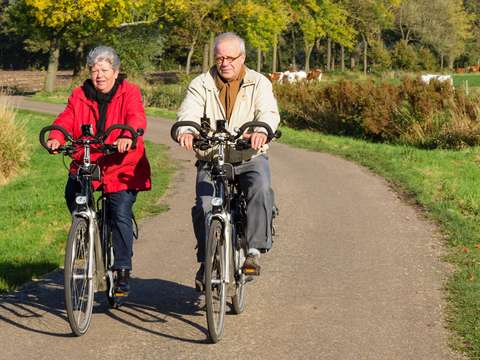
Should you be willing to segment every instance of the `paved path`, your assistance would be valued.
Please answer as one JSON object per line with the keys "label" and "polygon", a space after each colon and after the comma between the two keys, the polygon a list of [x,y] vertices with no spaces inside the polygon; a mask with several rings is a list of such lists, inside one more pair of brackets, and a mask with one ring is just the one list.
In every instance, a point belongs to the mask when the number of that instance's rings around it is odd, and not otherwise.
{"label": "paved path", "polygon": [[[239,316],[227,315],[224,339],[214,346],[206,341],[206,322],[204,312],[198,308],[199,298],[193,287],[194,261],[194,241],[189,216],[192,204],[194,175],[192,155],[174,145],[168,138],[170,121],[150,118],[147,138],[172,146],[169,153],[179,166],[168,195],[162,200],[170,205],[170,211],[141,222],[141,240],[135,244],[133,292],[129,302],[119,310],[108,310],[103,297],[99,296],[89,333],[81,338],[71,337],[64,309],[61,271],[55,272],[17,292],[0,297],[0,359],[123,359],[351,359],[457,359],[462,357],[449,351],[443,311],[445,304],[442,289],[447,267],[439,260],[442,253],[442,243],[434,226],[423,218],[416,209],[406,204],[393,192],[385,181],[357,165],[329,155],[290,148],[281,144],[273,144],[270,156],[274,185],[281,213],[277,223],[279,235],[271,252],[262,258],[263,275],[248,287],[247,311]],[[57,113],[63,108],[19,99],[20,107]]]}

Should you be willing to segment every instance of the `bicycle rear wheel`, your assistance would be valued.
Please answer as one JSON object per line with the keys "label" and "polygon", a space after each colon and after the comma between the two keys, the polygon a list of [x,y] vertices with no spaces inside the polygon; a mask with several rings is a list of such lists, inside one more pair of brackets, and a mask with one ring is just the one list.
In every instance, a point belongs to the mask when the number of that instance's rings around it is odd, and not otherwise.
{"label": "bicycle rear wheel", "polygon": [[[78,336],[85,334],[89,327],[92,314],[94,295],[94,278],[88,278],[88,271],[90,264],[90,252],[94,251],[93,246],[93,242],[89,241],[89,232],[87,220],[77,217],[73,221],[68,237],[65,257],[64,270],[64,285],[66,309],[70,326],[74,334]],[[94,266],[94,263],[90,265]]]}
{"label": "bicycle rear wheel", "polygon": [[214,343],[218,342],[222,337],[224,329],[224,322],[226,307],[226,288],[224,268],[225,261],[225,257],[223,233],[223,227],[221,222],[214,218],[211,223],[207,244],[207,250],[205,266],[205,296],[207,321],[210,338]]}

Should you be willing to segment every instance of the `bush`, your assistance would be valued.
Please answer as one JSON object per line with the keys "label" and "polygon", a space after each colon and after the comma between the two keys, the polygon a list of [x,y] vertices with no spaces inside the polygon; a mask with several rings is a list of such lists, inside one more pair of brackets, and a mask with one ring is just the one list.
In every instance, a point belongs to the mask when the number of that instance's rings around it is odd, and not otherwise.
{"label": "bush", "polygon": [[282,114],[282,120],[286,125],[296,128],[305,128],[335,135],[345,135],[373,140],[413,145],[424,148],[457,148],[480,144],[480,125],[478,116],[480,113],[479,98],[469,98],[458,88],[455,92],[450,84],[433,81],[428,85],[423,84],[417,77],[404,77],[399,85],[385,82],[361,81],[349,81],[345,80],[325,85],[306,84],[276,85],[275,90]]}
{"label": "bush", "polygon": [[372,41],[370,45],[371,47],[369,54],[372,69],[375,72],[381,72],[391,68],[392,60],[389,51],[385,47],[383,41],[376,40],[378,41]]}
{"label": "bush", "polygon": [[415,48],[407,43],[406,41],[402,40],[397,42],[392,51],[392,55],[393,63],[394,67],[404,70],[416,70],[417,66],[417,54]]}
{"label": "bush", "polygon": [[28,163],[29,146],[26,137],[26,132],[24,124],[16,121],[16,113],[10,99],[4,94],[0,94],[0,185],[4,185],[6,183],[20,171]]}
{"label": "bush", "polygon": [[423,47],[419,49],[418,54],[418,66],[420,70],[431,71],[435,71],[438,67],[438,63],[436,58],[434,54],[427,48]]}

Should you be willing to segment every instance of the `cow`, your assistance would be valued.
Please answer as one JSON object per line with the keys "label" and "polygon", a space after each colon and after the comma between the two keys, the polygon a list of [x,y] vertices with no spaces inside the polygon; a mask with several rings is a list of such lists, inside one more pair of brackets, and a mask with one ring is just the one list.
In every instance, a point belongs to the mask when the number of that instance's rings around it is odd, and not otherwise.
{"label": "cow", "polygon": [[320,81],[322,77],[323,73],[322,73],[321,69],[317,68],[308,72],[306,80],[309,81]]}
{"label": "cow", "polygon": [[453,87],[453,79],[451,75],[445,75],[431,74],[427,74],[425,75],[421,75],[420,79],[424,84],[428,84],[431,82],[429,81],[435,80],[441,82],[447,82],[451,84]]}
{"label": "cow", "polygon": [[268,76],[267,76],[272,83],[275,82],[282,82],[284,76],[283,72],[272,72],[274,73],[269,73]]}

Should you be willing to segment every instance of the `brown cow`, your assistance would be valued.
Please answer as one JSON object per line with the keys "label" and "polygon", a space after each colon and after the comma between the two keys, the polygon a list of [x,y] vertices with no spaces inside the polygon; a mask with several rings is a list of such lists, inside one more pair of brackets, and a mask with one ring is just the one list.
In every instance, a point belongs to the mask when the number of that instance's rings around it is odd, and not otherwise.
{"label": "brown cow", "polygon": [[317,68],[308,72],[306,80],[309,81],[320,81],[322,77],[322,73],[321,69]]}
{"label": "brown cow", "polygon": [[272,72],[274,73],[269,73],[267,77],[272,83],[275,82],[282,82],[284,74],[282,73],[284,72]]}

